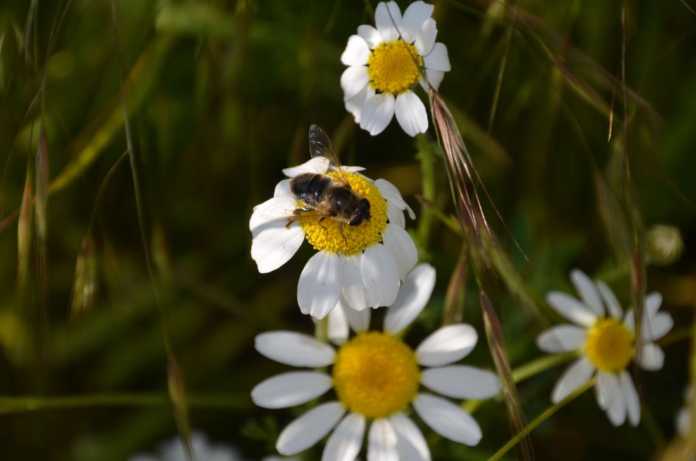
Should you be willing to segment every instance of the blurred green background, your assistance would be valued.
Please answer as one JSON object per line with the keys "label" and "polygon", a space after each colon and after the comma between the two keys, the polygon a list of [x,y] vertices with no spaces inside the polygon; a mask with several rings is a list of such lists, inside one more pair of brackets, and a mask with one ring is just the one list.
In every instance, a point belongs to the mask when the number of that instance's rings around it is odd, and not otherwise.
{"label": "blurred green background", "polygon": [[[168,394],[166,334],[186,385],[190,424],[216,441],[238,447],[249,460],[271,454],[279,430],[302,410],[268,411],[253,407],[248,394],[255,383],[286,369],[253,352],[253,338],[258,332],[283,328],[313,333],[312,321],[300,315],[295,300],[296,281],[310,251],[306,245],[290,263],[270,275],[259,276],[249,254],[248,221],[252,207],[269,197],[284,168],[307,158],[306,131],[315,122],[332,135],[345,163],[367,166],[367,175],[393,180],[420,216],[410,227],[422,257],[438,268],[438,285],[431,304],[407,339],[414,345],[441,322],[446,291],[462,239],[437,217],[453,213],[442,160],[433,132],[412,140],[394,123],[376,139],[357,128],[342,105],[340,53],[358,25],[371,23],[375,1],[225,0],[216,1],[72,0],[4,0],[0,6],[0,249],[0,280],[0,455],[3,460],[123,460],[133,453],[151,451],[178,431]],[[696,234],[696,129],[696,15],[684,1],[517,0],[512,6],[483,0],[435,0],[440,42],[447,44],[452,66],[440,89],[455,114],[491,200],[485,200],[490,221],[525,285],[520,289],[541,308],[547,290],[570,290],[567,274],[574,266],[610,282],[626,307],[630,300],[621,199],[632,186],[645,229],[661,223],[679,228],[686,248],[677,260],[648,251],[647,287],[665,295],[665,307],[678,321],[666,347],[666,365],[660,372],[635,375],[645,410],[640,427],[613,429],[588,392],[532,434],[537,459],[653,459],[674,435],[673,423],[688,381],[688,332],[696,296],[696,268],[693,245]],[[503,324],[511,363],[516,367],[540,356],[533,339],[545,327],[503,283],[491,296]],[[448,442],[426,431],[435,459],[486,459],[511,436],[503,403],[489,401],[475,412],[485,437],[474,450]],[[545,409],[561,367],[544,372],[520,384],[520,399],[529,420]],[[470,279],[461,310],[463,319],[483,331],[474,283]],[[29,402],[21,396],[72,396],[61,408],[45,408],[46,401]],[[470,363],[494,367],[482,338]],[[626,148],[631,160],[632,185],[623,182],[621,154]],[[78,397],[121,394],[122,404],[110,405]],[[434,178],[424,188],[422,171],[432,166]],[[622,62],[622,10],[625,14],[625,58]],[[320,459],[318,448],[302,459]]]}

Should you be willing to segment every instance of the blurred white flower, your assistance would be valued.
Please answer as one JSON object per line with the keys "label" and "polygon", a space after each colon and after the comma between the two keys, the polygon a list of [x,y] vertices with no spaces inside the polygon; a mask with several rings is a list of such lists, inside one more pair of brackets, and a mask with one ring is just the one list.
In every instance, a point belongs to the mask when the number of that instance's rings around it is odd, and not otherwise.
{"label": "blurred white flower", "polygon": [[690,407],[692,396],[689,387],[685,392],[685,404],[679,411],[677,415],[676,421],[676,425],[677,431],[682,437],[687,437],[691,429]]}
{"label": "blurred white flower", "polygon": [[347,66],[340,79],[344,95],[345,106],[360,126],[374,136],[382,132],[395,115],[402,129],[411,136],[425,132],[428,127],[428,118],[425,106],[412,90],[419,83],[427,89],[428,83],[437,89],[447,71],[451,69],[446,45],[435,42],[438,27],[432,17],[433,5],[418,1],[411,3],[402,15],[396,1],[379,2],[375,12],[375,27],[368,25],[358,26],[357,35],[350,36],[341,58],[342,63]]}
{"label": "blurred white flower", "polygon": [[[394,185],[383,179],[372,180],[359,173],[361,167],[334,167],[326,157],[317,156],[301,165],[283,170],[290,179],[283,180],[276,186],[273,198],[256,206],[250,219],[249,225],[252,235],[251,255],[261,273],[271,272],[286,263],[298,250],[305,238],[318,252],[309,259],[300,276],[297,291],[297,300],[302,313],[321,319],[338,306],[360,310],[393,304],[401,282],[417,262],[417,250],[413,241],[405,229],[404,209],[412,218],[416,217]],[[333,175],[340,174],[342,180],[348,182],[353,192],[370,203],[370,218],[357,225],[347,225],[339,221],[310,214],[295,215],[293,211],[304,206],[291,190],[291,179],[305,173]]]}
{"label": "blurred white flower", "polygon": [[664,352],[655,342],[669,332],[674,322],[668,313],[658,312],[663,298],[659,293],[651,293],[646,297],[641,331],[642,341],[640,354],[636,350],[634,314],[632,309],[625,316],[613,292],[603,281],[594,282],[583,272],[574,269],[571,273],[571,280],[580,296],[579,300],[565,293],[553,292],[548,294],[547,301],[559,314],[574,323],[552,327],[537,338],[538,347],[546,352],[554,353],[577,351],[581,357],[570,366],[557,383],[552,394],[552,402],[557,403],[597,375],[597,382],[595,387],[598,404],[607,414],[612,424],[618,426],[624,424],[627,415],[631,425],[638,425],[640,418],[640,400],[627,368],[632,360],[646,370],[654,371],[663,368]]}
{"label": "blurred white flower", "polygon": [[[435,282],[435,270],[427,264],[420,264],[410,273],[395,303],[387,309],[383,331],[369,331],[370,311],[334,309],[329,318],[329,337],[337,348],[306,335],[285,331],[263,333],[256,337],[255,346],[258,352],[275,361],[292,366],[306,368],[332,367],[331,375],[320,371],[306,370],[286,373],[266,379],[252,390],[252,399],[259,406],[271,409],[285,408],[303,404],[319,397],[333,388],[339,399],[315,407],[289,424],[280,434],[276,447],[281,454],[294,455],[308,449],[330,433],[321,459],[328,461],[353,461],[360,452],[367,432],[367,460],[388,460],[405,459],[426,461],[431,459],[429,449],[422,433],[406,413],[411,405],[424,422],[443,437],[471,446],[478,444],[482,436],[480,426],[461,406],[441,397],[419,390],[421,385],[433,391],[455,399],[486,399],[499,393],[500,385],[495,373],[473,367],[453,364],[468,355],[477,343],[477,333],[471,326],[464,324],[449,325],[434,332],[413,350],[397,336],[408,327],[427,304]],[[349,326],[358,334],[349,338]]]}
{"label": "blurred white flower", "polygon": [[646,238],[646,248],[649,259],[649,261],[657,265],[664,266],[674,263],[681,257],[684,249],[684,242],[679,228],[667,225],[654,225],[648,230]]}
{"label": "blurred white flower", "polygon": [[[193,433],[191,439],[191,446],[195,461],[242,461],[243,459],[235,448],[219,445],[213,445],[207,440],[206,436],[200,433]],[[180,438],[176,437],[162,445],[157,455],[137,455],[131,458],[130,461],[188,461],[186,451]]]}

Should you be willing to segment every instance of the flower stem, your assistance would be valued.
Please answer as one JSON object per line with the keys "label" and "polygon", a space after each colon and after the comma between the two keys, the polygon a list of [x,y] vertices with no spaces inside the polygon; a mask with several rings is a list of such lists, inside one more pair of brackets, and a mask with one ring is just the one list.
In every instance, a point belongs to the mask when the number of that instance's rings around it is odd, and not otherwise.
{"label": "flower stem", "polygon": [[492,456],[487,461],[497,461],[499,460],[537,427],[550,418],[562,408],[574,400],[594,385],[596,379],[592,379],[583,385],[558,403],[548,408],[528,424],[517,434],[504,445]]}

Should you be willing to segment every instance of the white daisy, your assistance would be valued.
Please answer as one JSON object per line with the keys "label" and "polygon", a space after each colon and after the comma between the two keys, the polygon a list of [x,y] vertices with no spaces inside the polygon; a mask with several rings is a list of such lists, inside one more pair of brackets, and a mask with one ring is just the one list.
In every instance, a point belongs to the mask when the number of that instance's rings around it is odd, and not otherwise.
{"label": "white daisy", "polygon": [[689,433],[691,429],[691,418],[690,414],[691,396],[690,387],[685,392],[685,399],[686,403],[679,411],[677,415],[676,421],[676,425],[677,431],[682,437],[688,437]]}
{"label": "white daisy", "polygon": [[668,313],[658,312],[662,301],[661,294],[651,293],[646,297],[641,334],[641,353],[636,353],[634,314],[632,309],[624,316],[618,301],[611,289],[602,281],[593,282],[587,275],[577,269],[571,272],[571,279],[580,296],[580,300],[561,292],[550,292],[546,300],[559,314],[574,323],[552,327],[537,338],[537,344],[543,351],[553,353],[577,351],[581,357],[570,366],[557,383],[552,393],[552,402],[557,403],[597,375],[596,392],[598,404],[607,414],[613,426],[621,426],[627,418],[633,426],[638,425],[640,418],[640,404],[638,395],[631,377],[627,369],[632,360],[644,369],[653,371],[661,369],[664,361],[664,351],[654,342],[663,336],[673,327],[673,320]]}
{"label": "white daisy", "polygon": [[290,178],[306,173],[337,175],[349,183],[354,193],[370,201],[370,218],[357,225],[347,225],[329,218],[324,219],[313,216],[300,215],[291,220],[294,210],[304,206],[290,190],[290,179],[283,180],[276,186],[273,198],[255,207],[249,224],[252,235],[251,255],[261,273],[271,272],[286,263],[297,251],[305,239],[317,250],[304,267],[298,282],[297,299],[301,312],[319,319],[324,317],[339,304],[358,310],[390,305],[395,301],[401,281],[417,263],[417,252],[414,242],[404,228],[405,224],[404,209],[412,219],[416,217],[394,185],[383,179],[372,180],[359,173],[362,167],[342,167],[339,173],[326,157],[317,156],[301,165],[283,170],[284,174]]}
{"label": "white daisy", "polygon": [[425,105],[412,90],[419,81],[426,90],[429,84],[437,89],[447,71],[451,68],[446,46],[440,42],[436,43],[437,28],[435,20],[431,18],[434,6],[419,0],[411,3],[402,16],[396,1],[379,2],[375,12],[375,27],[368,25],[358,26],[357,35],[350,36],[341,58],[342,63],[348,66],[341,77],[345,106],[360,126],[374,136],[382,132],[395,115],[402,129],[411,136],[425,132],[429,126]]}
{"label": "white daisy", "polygon": [[[280,434],[276,447],[281,454],[294,455],[309,448],[331,432],[323,451],[323,461],[352,461],[359,455],[367,432],[367,460],[430,460],[430,453],[423,434],[407,414],[410,404],[425,423],[445,438],[471,446],[478,444],[482,436],[480,426],[462,407],[446,399],[419,389],[421,385],[430,390],[457,399],[484,399],[496,395],[500,388],[496,374],[470,366],[452,364],[468,355],[477,343],[477,333],[471,326],[464,324],[449,325],[436,330],[414,350],[397,336],[410,325],[427,303],[435,283],[435,269],[422,263],[410,273],[395,303],[387,309],[383,331],[369,331],[370,311],[334,310],[329,318],[330,340],[339,345],[337,349],[310,336],[287,331],[279,331],[260,334],[255,339],[256,350],[268,358],[291,366],[307,368],[332,367],[331,373],[313,370],[294,371],[273,377],[257,385],[252,391],[252,399],[259,406],[271,409],[285,408],[306,403],[333,389],[336,396],[332,401],[318,405],[290,423]],[[357,335],[349,339],[348,324],[356,331]]]}
{"label": "white daisy", "polygon": [[[242,458],[236,450],[230,447],[215,445],[210,444],[205,436],[199,433],[193,433],[191,439],[191,447],[195,461],[242,461]],[[132,461],[188,461],[188,456],[180,438],[176,437],[161,446],[158,454],[154,456],[148,455],[137,455],[129,460]]]}

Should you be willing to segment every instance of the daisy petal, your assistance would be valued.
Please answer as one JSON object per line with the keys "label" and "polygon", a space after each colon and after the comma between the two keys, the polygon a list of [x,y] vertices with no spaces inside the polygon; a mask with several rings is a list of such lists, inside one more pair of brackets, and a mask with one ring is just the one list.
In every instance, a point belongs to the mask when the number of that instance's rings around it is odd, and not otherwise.
{"label": "daisy petal", "polygon": [[446,367],[425,369],[422,373],[421,378],[422,384],[432,390],[451,398],[462,399],[486,399],[494,396],[498,394],[500,390],[500,383],[496,375],[492,372],[474,367],[461,365],[454,365]]}
{"label": "daisy petal", "polygon": [[644,322],[644,326],[641,332],[642,338],[647,341],[652,341],[660,339],[668,333],[672,328],[674,324],[672,317],[668,313],[662,312],[655,315],[651,321],[646,318],[647,322]]}
{"label": "daisy petal", "polygon": [[341,86],[344,92],[344,100],[352,98],[366,88],[369,80],[366,66],[350,66],[345,69],[341,76],[340,81]]}
{"label": "daisy petal", "polygon": [[645,306],[646,310],[651,316],[656,314],[660,307],[662,303],[662,294],[654,292],[647,295],[645,299]]}
{"label": "daisy petal", "polygon": [[364,310],[369,307],[368,298],[362,279],[361,270],[361,256],[349,256],[343,258],[342,277],[342,296],[345,307],[360,311]]}
{"label": "daisy petal", "polygon": [[599,407],[605,410],[611,407],[615,399],[620,399],[622,396],[618,379],[614,373],[603,372],[601,370],[597,375],[597,381],[596,385],[597,395],[597,400]]}
{"label": "daisy petal", "polygon": [[687,407],[683,407],[678,413],[676,420],[676,427],[679,434],[684,438],[688,437],[690,430],[690,419],[690,409]]}
{"label": "daisy petal", "polygon": [[372,424],[369,432],[368,441],[368,451],[367,455],[368,461],[399,461],[397,449],[397,436],[389,420],[385,419],[377,419]]}
{"label": "daisy petal", "polygon": [[330,402],[318,406],[310,410],[289,424],[281,433],[276,444],[276,448],[279,453],[286,456],[291,456],[301,452],[317,443],[321,439],[329,432],[330,432],[345,412],[343,406],[338,402]]}
{"label": "daisy petal", "polygon": [[391,224],[396,225],[400,227],[405,228],[405,221],[404,212],[393,204],[388,202],[388,211],[387,209],[388,217],[388,222]]}
{"label": "daisy petal", "polygon": [[571,280],[580,296],[584,305],[590,308],[597,316],[604,316],[604,309],[597,288],[590,278],[583,272],[579,270],[573,270],[570,275]]}
{"label": "daisy petal", "polygon": [[439,87],[444,77],[445,73],[444,71],[433,70],[431,69],[425,69],[425,77],[427,80],[427,82],[421,77],[420,84],[427,92],[430,88],[431,85],[436,91]]}
{"label": "daisy petal", "polygon": [[369,25],[360,25],[357,30],[358,34],[366,41],[370,48],[374,48],[383,42],[383,38],[377,29]]}
{"label": "daisy petal", "polygon": [[360,127],[367,131],[373,136],[380,134],[387,126],[391,121],[394,115],[395,97],[391,94],[384,93],[380,94],[367,94],[360,118]]}
{"label": "daisy petal", "polygon": [[471,415],[458,406],[445,399],[421,392],[413,402],[413,406],[420,417],[436,432],[442,436],[456,442],[462,443],[469,446],[475,446],[480,441],[482,434],[479,426]]}
{"label": "daisy petal", "polygon": [[626,371],[620,373],[619,378],[621,389],[623,393],[626,404],[629,422],[633,427],[637,426],[640,421],[641,408],[640,407],[640,401],[635,387],[633,381],[630,376]]}
{"label": "daisy petal", "polygon": [[402,210],[407,210],[410,218],[415,220],[415,214],[403,198],[397,187],[387,180],[380,178],[375,181],[374,184],[379,190],[382,196],[391,204]]}
{"label": "daisy petal", "polygon": [[413,137],[418,134],[426,132],[428,127],[428,121],[427,112],[423,103],[415,93],[409,90],[397,95],[395,107],[395,113],[397,120],[402,128],[408,135]]}
{"label": "daisy petal", "polygon": [[296,199],[290,188],[291,179],[283,179],[278,183],[274,189],[274,198],[287,197],[292,198],[294,202]]}
{"label": "daisy petal", "polygon": [[289,226],[284,225],[268,227],[253,237],[251,249],[251,257],[256,262],[259,273],[269,273],[280,267],[290,260],[298,250],[304,240],[304,232],[298,223],[294,223]]}
{"label": "daisy petal", "polygon": [[602,281],[597,281],[596,284],[600,294],[609,313],[613,318],[619,319],[623,316],[622,310],[618,301],[612,290],[608,286],[607,284]]}
{"label": "daisy petal", "polygon": [[361,116],[364,109],[366,99],[368,94],[367,87],[366,87],[352,98],[344,99],[344,105],[346,109],[349,113],[353,115],[355,123],[360,124]]}
{"label": "daisy petal", "polygon": [[437,26],[435,20],[428,18],[423,24],[420,30],[416,35],[415,41],[415,45],[417,49],[422,56],[428,55],[432,49],[434,45],[437,34]]}
{"label": "daisy petal", "polygon": [[415,244],[413,240],[405,229],[396,225],[387,225],[385,232],[383,234],[383,240],[384,244],[391,252],[397,264],[400,279],[404,279],[417,263],[418,257],[418,253]]}
{"label": "daisy petal", "polygon": [[349,38],[345,49],[340,58],[343,64],[349,66],[363,66],[367,64],[371,52],[366,41],[360,35],[351,35]]}
{"label": "daisy petal", "polygon": [[330,389],[333,385],[331,377],[323,373],[313,372],[289,372],[272,377],[262,382],[254,387],[251,393],[252,400],[258,406],[269,409],[275,409],[291,407],[305,403],[322,395]]}
{"label": "daisy petal", "polygon": [[339,256],[333,253],[324,252],[320,251],[310,258],[300,274],[297,291],[297,301],[302,314],[308,314],[317,319],[322,319],[337,305],[341,291],[342,268],[343,264]]}
{"label": "daisy petal", "polygon": [[400,30],[404,40],[411,43],[417,40],[419,34],[426,21],[431,18],[434,6],[419,0],[411,3],[404,12]]}
{"label": "daisy petal", "polygon": [[322,461],[351,461],[355,460],[362,446],[362,442],[366,424],[364,416],[352,412],[341,421],[329,438],[323,451],[322,457]]}
{"label": "daisy petal", "polygon": [[327,366],[333,363],[335,352],[332,347],[309,336],[289,331],[274,331],[258,334],[255,339],[255,348],[259,353],[268,358],[277,362],[296,367],[308,367],[315,368]]}
{"label": "daisy petal", "polygon": [[453,324],[438,329],[421,343],[416,350],[416,358],[419,364],[430,367],[441,366],[455,362],[465,357],[475,347],[477,340],[477,334],[475,329],[469,325],[465,324]]}
{"label": "daisy petal", "polygon": [[625,399],[619,388],[618,394],[619,393],[618,397],[613,399],[606,411],[612,425],[617,426],[621,426],[625,422],[627,410]]}
{"label": "daisy petal", "polygon": [[431,457],[427,443],[420,429],[407,417],[401,413],[397,413],[389,418],[397,435],[397,447],[400,459],[407,461],[430,461]]}
{"label": "daisy petal", "polygon": [[566,370],[555,386],[552,393],[552,403],[558,403],[577,389],[591,379],[594,369],[590,362],[584,358],[578,360]]}
{"label": "daisy petal", "polygon": [[573,297],[561,292],[552,292],[547,295],[547,303],[562,316],[571,321],[577,324],[588,327],[594,323],[597,317],[584,305]]}
{"label": "daisy petal", "polygon": [[657,345],[653,343],[648,343],[643,345],[641,352],[636,358],[637,361],[642,368],[649,371],[656,371],[661,369],[664,363],[664,351]]}
{"label": "daisy petal", "polygon": [[339,305],[334,308],[328,315],[327,335],[329,340],[335,344],[342,344],[347,341],[349,334],[349,326],[343,306],[341,305],[339,300]]}
{"label": "daisy petal", "polygon": [[354,331],[359,333],[365,331],[369,328],[371,315],[371,311],[367,309],[360,311],[353,309],[344,306],[345,315],[350,326]]}
{"label": "daisy petal", "polygon": [[429,54],[424,57],[424,64],[426,69],[428,69],[449,72],[451,69],[447,48],[443,43],[437,42],[430,51]]}
{"label": "daisy petal", "polygon": [[369,247],[363,252],[361,260],[361,270],[362,278],[369,300],[370,306],[374,308],[393,304],[398,294],[400,279],[397,265],[390,251],[383,244],[376,244]]}
{"label": "daisy petal", "polygon": [[406,328],[420,313],[427,304],[434,288],[436,279],[436,271],[431,265],[423,263],[417,266],[409,273],[400,289],[396,300],[387,310],[384,322],[384,330],[391,334],[397,334]]}
{"label": "daisy petal", "polygon": [[254,207],[249,223],[249,229],[254,237],[255,235],[270,227],[277,227],[286,226],[296,207],[296,198],[288,196],[282,196],[280,197],[273,197]]}
{"label": "daisy petal", "polygon": [[398,31],[401,27],[402,19],[400,9],[395,1],[391,1],[387,2],[380,2],[375,11],[375,23],[378,30],[384,41],[389,41],[397,39],[399,35]]}
{"label": "daisy petal", "polygon": [[330,166],[330,162],[328,158],[321,156],[316,156],[300,165],[284,169],[282,171],[284,175],[290,178],[306,173],[323,174],[327,172]]}
{"label": "daisy petal", "polygon": [[571,351],[579,349],[584,343],[586,336],[586,330],[573,325],[561,325],[550,328],[537,337],[537,344],[540,349],[545,352],[554,353]]}

